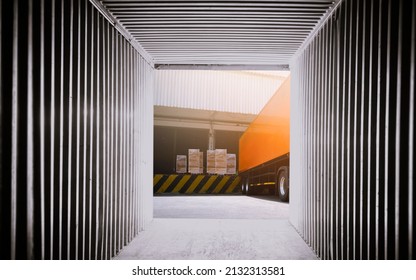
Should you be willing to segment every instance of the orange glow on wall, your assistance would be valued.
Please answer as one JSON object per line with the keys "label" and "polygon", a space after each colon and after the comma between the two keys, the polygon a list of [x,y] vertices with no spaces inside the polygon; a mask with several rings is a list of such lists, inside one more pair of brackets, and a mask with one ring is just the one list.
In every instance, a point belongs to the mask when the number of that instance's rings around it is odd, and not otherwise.
{"label": "orange glow on wall", "polygon": [[276,92],[257,117],[250,125],[241,137],[239,141],[239,172],[242,172],[288,153],[290,148],[290,75]]}

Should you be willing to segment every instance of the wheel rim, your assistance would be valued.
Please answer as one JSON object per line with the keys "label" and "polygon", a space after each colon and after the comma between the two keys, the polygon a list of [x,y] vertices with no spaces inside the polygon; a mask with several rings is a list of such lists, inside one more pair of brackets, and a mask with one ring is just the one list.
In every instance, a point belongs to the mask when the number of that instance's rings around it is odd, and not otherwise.
{"label": "wheel rim", "polygon": [[283,175],[280,179],[279,184],[279,189],[281,194],[284,195],[285,195],[285,190],[284,186],[285,182],[285,178]]}

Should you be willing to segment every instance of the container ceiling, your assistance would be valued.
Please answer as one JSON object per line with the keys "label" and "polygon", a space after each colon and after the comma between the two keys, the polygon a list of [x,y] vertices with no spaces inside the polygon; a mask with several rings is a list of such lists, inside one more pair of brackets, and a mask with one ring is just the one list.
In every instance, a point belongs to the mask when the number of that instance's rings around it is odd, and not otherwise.
{"label": "container ceiling", "polygon": [[264,70],[269,66],[285,68],[292,57],[311,33],[315,27],[336,1],[308,1],[288,0],[284,1],[274,0],[252,1],[197,1],[185,0],[181,1],[167,0],[159,1],[125,0],[123,1],[101,1],[100,3],[111,15],[115,20],[115,24],[120,24],[152,58],[156,67],[161,66],[236,66],[264,66]]}

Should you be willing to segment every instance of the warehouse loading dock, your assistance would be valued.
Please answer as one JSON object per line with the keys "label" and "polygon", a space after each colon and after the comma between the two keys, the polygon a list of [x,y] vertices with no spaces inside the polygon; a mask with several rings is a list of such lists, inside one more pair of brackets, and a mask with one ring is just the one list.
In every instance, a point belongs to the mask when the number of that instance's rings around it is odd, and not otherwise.
{"label": "warehouse loading dock", "polygon": [[[265,108],[259,108],[259,115],[251,116],[250,121],[244,124],[244,130],[240,132],[212,129],[212,119],[206,117],[205,122],[203,116],[220,115],[224,112],[213,111],[208,113],[192,109],[192,116],[199,121],[193,130],[189,127],[192,122],[190,115],[181,117],[187,120],[187,130],[179,128],[183,133],[179,133],[184,143],[191,143],[190,147],[208,145],[208,150],[188,149],[186,155],[176,155],[176,172],[169,174],[155,174],[153,183],[154,191],[154,223],[119,254],[115,259],[316,259],[312,252],[289,223],[289,205],[280,201],[282,197],[267,194],[269,180],[250,177],[264,161],[258,157],[269,156],[268,161],[275,155],[275,149],[289,149],[289,91],[290,80],[287,72],[250,72],[252,73],[223,71],[215,74],[219,77],[209,95],[215,95],[217,91],[224,91],[232,95],[239,95],[232,86],[237,83],[230,81],[230,75],[251,78],[255,84],[257,78],[268,76],[280,81],[278,86],[270,90],[271,101],[266,101]],[[165,165],[171,157],[168,150],[179,145],[175,138],[165,142],[161,151],[158,137],[167,139],[167,134],[155,134],[155,158],[160,158],[155,164],[155,171],[161,168],[158,164]],[[158,108],[158,114],[164,116],[165,122],[157,125],[154,130],[162,130],[164,124],[169,123],[171,128],[183,125],[182,119],[174,116],[174,111],[169,106],[166,110],[171,113],[171,119],[167,119],[168,113],[163,112],[165,108]],[[202,94],[197,89],[209,90],[209,85],[202,87],[206,77],[192,81],[193,85],[181,85],[185,92],[187,87],[192,88],[196,96]],[[250,193],[266,193],[261,196],[242,196],[242,177],[246,184],[250,179]],[[234,113],[228,112],[228,126],[231,130],[238,124],[242,125],[240,117],[230,117]],[[233,133],[239,137],[228,137],[227,145],[222,145],[217,136]],[[284,117],[285,129],[276,131],[274,121],[279,121]],[[235,165],[237,157],[244,160],[244,168]],[[175,89],[169,88],[170,98],[175,101]],[[221,80],[228,80],[224,85],[228,90],[222,90],[220,86]],[[273,150],[268,153],[264,143],[269,143]],[[252,93],[253,98],[262,93],[258,89]],[[241,147],[242,139],[247,139],[245,149]],[[210,130],[199,129],[199,125],[206,125]],[[285,147],[276,142],[276,139],[286,143]],[[229,154],[229,150],[236,150],[239,154]],[[281,114],[273,119],[276,110]],[[273,174],[272,184],[274,189],[275,174]],[[210,72],[197,70],[211,76]],[[181,109],[176,109],[176,114],[179,115]],[[189,70],[189,76],[196,75]],[[161,231],[162,228],[170,228],[166,231]],[[277,153],[277,159],[283,154]],[[272,133],[277,134],[270,139]]]}
{"label": "warehouse loading dock", "polygon": [[[414,1],[395,0],[247,1],[165,1],[157,4],[139,0],[115,1],[0,0],[0,158],[0,236],[5,245],[0,252],[2,259],[110,259],[118,255],[122,249],[153,224],[153,141],[154,123],[166,121],[154,119],[154,105],[160,106],[156,90],[158,72],[174,70],[291,70],[290,183],[289,224],[320,259],[415,259],[414,172],[414,107],[416,43],[416,6]],[[194,98],[201,106],[207,103],[191,95],[183,100]]]}

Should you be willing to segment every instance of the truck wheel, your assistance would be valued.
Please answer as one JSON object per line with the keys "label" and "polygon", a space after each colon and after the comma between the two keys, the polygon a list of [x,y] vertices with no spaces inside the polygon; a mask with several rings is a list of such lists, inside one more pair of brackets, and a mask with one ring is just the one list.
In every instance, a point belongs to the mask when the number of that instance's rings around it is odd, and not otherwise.
{"label": "truck wheel", "polygon": [[242,194],[245,195],[247,194],[247,186],[248,182],[247,184],[248,179],[243,179],[242,182]]}
{"label": "truck wheel", "polygon": [[276,193],[278,193],[281,201],[286,202],[288,202],[289,198],[289,181],[287,168],[283,168],[279,173],[278,180],[277,178],[276,186],[277,190]]}

